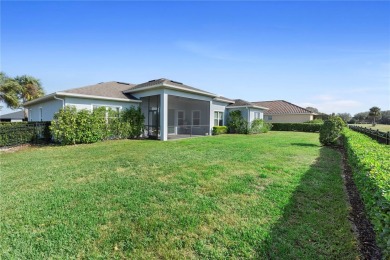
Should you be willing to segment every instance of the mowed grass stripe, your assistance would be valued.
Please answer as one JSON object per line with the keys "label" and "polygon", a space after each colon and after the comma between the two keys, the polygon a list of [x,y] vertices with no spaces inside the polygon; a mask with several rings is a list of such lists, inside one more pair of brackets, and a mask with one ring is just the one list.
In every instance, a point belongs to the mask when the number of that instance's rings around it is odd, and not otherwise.
{"label": "mowed grass stripe", "polygon": [[101,257],[149,259],[166,258],[172,259],[193,258],[323,258],[353,259],[358,255],[355,239],[351,231],[341,176],[340,156],[337,152],[319,145],[318,134],[306,133],[272,132],[260,135],[228,135],[180,140],[169,142],[123,140],[76,146],[31,148],[16,153],[1,153],[1,234],[0,249],[3,258],[26,258]]}

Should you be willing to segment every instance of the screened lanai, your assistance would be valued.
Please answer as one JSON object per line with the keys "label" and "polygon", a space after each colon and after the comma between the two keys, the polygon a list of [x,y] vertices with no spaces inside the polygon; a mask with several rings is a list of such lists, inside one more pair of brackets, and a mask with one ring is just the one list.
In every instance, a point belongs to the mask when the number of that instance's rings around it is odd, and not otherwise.
{"label": "screened lanai", "polygon": [[164,119],[162,115],[162,100],[161,95],[155,95],[141,98],[141,110],[145,117],[145,136],[150,138],[161,139],[160,135],[163,126],[165,123],[168,139],[174,139],[208,135],[210,132],[210,102],[206,101],[182,97],[171,95],[167,95],[167,113],[163,113],[168,117]]}

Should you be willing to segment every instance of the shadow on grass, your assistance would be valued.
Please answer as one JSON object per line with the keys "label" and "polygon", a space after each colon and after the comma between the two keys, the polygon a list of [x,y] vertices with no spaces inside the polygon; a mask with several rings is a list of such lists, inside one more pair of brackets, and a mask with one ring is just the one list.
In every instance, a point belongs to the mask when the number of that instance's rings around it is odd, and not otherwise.
{"label": "shadow on grass", "polygon": [[262,244],[259,249],[257,257],[261,259],[356,259],[358,254],[357,243],[351,230],[351,225],[348,219],[349,213],[346,195],[343,186],[343,181],[341,175],[341,156],[337,151],[323,147],[320,150],[320,155],[301,179],[299,185],[293,193],[288,204],[285,206],[283,214],[277,223],[272,228],[267,238]]}
{"label": "shadow on grass", "polygon": [[315,144],[305,143],[291,143],[291,145],[296,146],[311,147],[317,147],[319,146]]}

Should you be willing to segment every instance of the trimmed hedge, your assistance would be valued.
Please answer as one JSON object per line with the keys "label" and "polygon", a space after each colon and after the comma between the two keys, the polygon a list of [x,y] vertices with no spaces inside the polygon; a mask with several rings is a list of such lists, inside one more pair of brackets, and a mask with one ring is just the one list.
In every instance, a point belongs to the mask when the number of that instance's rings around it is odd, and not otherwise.
{"label": "trimmed hedge", "polygon": [[228,130],[227,126],[214,126],[212,132],[213,136],[214,135],[226,134]]}
{"label": "trimmed hedge", "polygon": [[67,106],[56,113],[50,129],[52,133],[54,141],[66,145],[70,144],[93,143],[104,140],[113,139],[138,138],[143,133],[143,127],[144,117],[139,106],[138,108],[133,107],[123,110],[119,114],[111,109],[106,109],[106,107],[101,107],[93,111],[85,110],[78,110],[73,106]]}
{"label": "trimmed hedge", "polygon": [[364,135],[345,128],[343,131],[344,142],[348,155],[348,161],[352,168],[354,180],[364,202],[366,211],[377,235],[377,244],[381,247],[384,259],[390,259],[390,147],[376,142],[370,138]]}
{"label": "trimmed hedge", "polygon": [[323,124],[313,123],[272,123],[272,131],[290,131],[309,132],[319,132]]}
{"label": "trimmed hedge", "polygon": [[10,123],[0,123],[0,147],[12,146],[24,144],[37,142],[41,140],[44,141],[49,141],[51,137],[49,129],[50,122],[20,122]]}

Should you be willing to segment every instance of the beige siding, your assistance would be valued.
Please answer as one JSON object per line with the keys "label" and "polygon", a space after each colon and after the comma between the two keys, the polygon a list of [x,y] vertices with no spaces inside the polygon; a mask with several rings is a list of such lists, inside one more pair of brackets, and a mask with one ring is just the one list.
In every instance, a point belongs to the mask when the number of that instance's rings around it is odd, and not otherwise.
{"label": "beige siding", "polygon": [[272,120],[268,120],[268,116],[270,115],[264,115],[264,119],[266,122],[275,123],[301,123],[313,120],[313,115],[305,114],[288,114],[290,115],[285,114],[283,115],[272,115]]}

